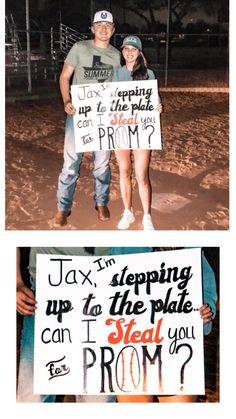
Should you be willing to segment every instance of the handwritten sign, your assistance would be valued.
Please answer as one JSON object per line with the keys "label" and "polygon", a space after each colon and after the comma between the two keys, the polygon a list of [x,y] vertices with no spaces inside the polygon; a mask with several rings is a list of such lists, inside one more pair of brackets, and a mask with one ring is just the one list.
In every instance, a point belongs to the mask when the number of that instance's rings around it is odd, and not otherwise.
{"label": "handwritten sign", "polygon": [[201,249],[186,249],[182,250],[142,254],[98,257],[47,255],[37,255],[37,295],[38,307],[36,317],[35,338],[34,392],[40,394],[204,394],[203,324],[199,312],[202,302]]}
{"label": "handwritten sign", "polygon": [[157,110],[158,100],[158,95],[157,80],[144,80],[146,81],[102,83],[77,85],[72,85],[71,90],[72,102],[77,111],[74,117],[74,126],[76,150],[78,152],[104,150],[129,149],[161,149],[160,115]]}

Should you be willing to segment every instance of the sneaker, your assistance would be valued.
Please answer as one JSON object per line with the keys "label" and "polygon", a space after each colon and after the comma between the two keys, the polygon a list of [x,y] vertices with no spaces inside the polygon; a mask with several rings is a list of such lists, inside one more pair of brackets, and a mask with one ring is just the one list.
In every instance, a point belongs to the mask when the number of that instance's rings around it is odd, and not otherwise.
{"label": "sneaker", "polygon": [[153,227],[152,219],[150,214],[145,214],[143,217],[142,223],[143,225],[143,229],[146,230],[155,230],[154,225]]}
{"label": "sneaker", "polygon": [[67,218],[71,213],[71,211],[69,210],[64,211],[60,210],[58,210],[53,220],[53,227],[61,227],[67,224]]}
{"label": "sneaker", "polygon": [[125,209],[121,219],[119,223],[118,224],[118,229],[124,230],[129,228],[131,223],[132,224],[135,220],[135,218],[133,213],[132,210],[126,209]]}

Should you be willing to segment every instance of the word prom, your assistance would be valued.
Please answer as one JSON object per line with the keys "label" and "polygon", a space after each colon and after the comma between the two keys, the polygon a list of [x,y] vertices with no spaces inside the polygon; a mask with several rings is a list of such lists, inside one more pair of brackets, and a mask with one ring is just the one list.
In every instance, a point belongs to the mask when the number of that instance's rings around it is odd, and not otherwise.
{"label": "word prom", "polygon": [[158,89],[157,80],[147,80],[143,81],[127,82],[98,83],[94,84],[72,85],[71,90],[72,101],[77,113],[73,117],[74,122],[75,142],[77,152],[104,150],[129,149],[161,149],[161,141],[160,116],[157,110],[158,100]]}
{"label": "word prom", "polygon": [[36,297],[38,305],[35,321],[35,345],[34,392],[38,394],[204,394],[203,323],[199,312],[202,302],[201,250],[197,248],[139,254],[132,254],[116,256],[70,256],[38,254],[36,268]]}

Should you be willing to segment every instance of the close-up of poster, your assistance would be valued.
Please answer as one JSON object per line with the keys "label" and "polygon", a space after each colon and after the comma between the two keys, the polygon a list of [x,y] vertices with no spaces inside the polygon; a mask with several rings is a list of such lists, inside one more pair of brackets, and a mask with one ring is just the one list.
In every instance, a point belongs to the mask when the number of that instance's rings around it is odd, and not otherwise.
{"label": "close-up of poster", "polygon": [[36,317],[35,342],[34,392],[40,394],[155,394],[204,394],[203,323],[199,313],[202,300],[201,249],[189,249],[176,251],[128,255],[109,257],[63,257],[59,255],[37,255],[37,275],[36,296],[38,307]]}

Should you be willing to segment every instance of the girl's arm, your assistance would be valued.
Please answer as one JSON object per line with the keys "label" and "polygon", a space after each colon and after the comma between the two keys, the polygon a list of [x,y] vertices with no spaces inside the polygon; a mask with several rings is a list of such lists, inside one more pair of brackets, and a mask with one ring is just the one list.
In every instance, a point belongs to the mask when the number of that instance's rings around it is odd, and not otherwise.
{"label": "girl's arm", "polygon": [[[211,318],[207,322],[205,321],[204,326],[204,334],[206,335],[210,333],[212,328],[212,321],[216,314],[216,310],[217,294],[215,276],[214,272],[207,260],[203,254],[202,258],[203,280],[203,299],[204,305],[200,308],[200,313],[205,314],[205,320],[206,319],[209,314],[209,309],[211,313]],[[203,320],[204,322],[204,317]]]}

